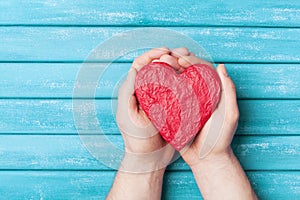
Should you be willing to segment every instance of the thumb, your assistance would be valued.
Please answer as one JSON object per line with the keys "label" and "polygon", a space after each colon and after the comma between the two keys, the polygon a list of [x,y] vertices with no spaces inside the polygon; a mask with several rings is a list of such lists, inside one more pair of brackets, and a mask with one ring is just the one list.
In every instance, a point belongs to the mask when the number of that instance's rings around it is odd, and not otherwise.
{"label": "thumb", "polygon": [[118,101],[119,99],[119,104],[121,104],[124,109],[134,110],[137,109],[137,104],[136,99],[134,95],[134,89],[135,81],[137,73],[136,69],[132,68],[128,72],[126,80],[124,82],[119,91],[119,96]]}
{"label": "thumb", "polygon": [[134,93],[134,89],[135,81],[137,73],[136,69],[134,68],[130,68],[129,72],[128,72],[126,80],[127,82],[127,89],[128,95],[133,95]]}
{"label": "thumb", "polygon": [[236,92],[236,88],[233,82],[229,76],[224,65],[225,64],[220,64],[219,66],[218,64],[217,71],[218,73],[222,83],[222,87],[221,102],[223,97],[224,98],[223,101],[225,101],[226,110],[230,113],[238,113],[237,99]]}
{"label": "thumb", "polygon": [[224,92],[229,99],[226,100],[236,100],[236,91],[235,86],[233,82],[229,76],[225,67],[224,64],[221,64],[217,66],[217,71],[221,80],[222,86],[222,92]]}
{"label": "thumb", "polygon": [[[220,78],[222,85],[221,98],[217,108],[205,125],[201,131],[201,134],[197,137],[201,138],[200,143],[201,143],[200,154],[199,153],[200,159],[205,158],[215,147],[219,142],[219,146],[228,140],[222,139],[228,136],[227,132],[224,127],[228,124],[228,119],[225,117],[229,117],[230,120],[233,112],[234,114],[234,109],[237,109],[235,90],[233,90],[234,85],[227,72],[224,64],[220,64],[217,68],[217,72]],[[232,135],[230,130],[230,135],[232,140]]]}

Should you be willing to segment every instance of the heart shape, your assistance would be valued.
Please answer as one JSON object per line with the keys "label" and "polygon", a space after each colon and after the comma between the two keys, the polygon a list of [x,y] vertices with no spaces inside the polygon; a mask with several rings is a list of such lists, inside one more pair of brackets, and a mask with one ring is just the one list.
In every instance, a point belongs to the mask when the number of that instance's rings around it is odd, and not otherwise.
{"label": "heart shape", "polygon": [[220,79],[216,72],[212,67],[205,64],[194,64],[184,70],[181,74],[177,74],[173,68],[169,64],[162,62],[153,62],[141,68],[137,75],[135,85],[135,93],[138,101],[141,107],[154,125],[159,131],[162,137],[177,150],[179,151],[190,141],[196,136],[210,117],[217,106],[220,99],[221,87]]}

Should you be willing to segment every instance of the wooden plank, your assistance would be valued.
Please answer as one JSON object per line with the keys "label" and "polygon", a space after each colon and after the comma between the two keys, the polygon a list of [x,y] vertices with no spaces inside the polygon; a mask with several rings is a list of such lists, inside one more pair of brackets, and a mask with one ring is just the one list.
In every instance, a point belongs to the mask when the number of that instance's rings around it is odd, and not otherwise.
{"label": "wooden plank", "polygon": [[[108,192],[114,179],[115,172],[105,172],[101,171],[97,172],[67,171],[59,172],[61,171],[0,171],[1,176],[0,183],[1,196],[5,199],[104,199]],[[298,199],[300,192],[300,172],[284,172],[280,171],[268,172],[258,172],[248,172],[247,174],[255,190],[258,195],[259,199]],[[162,199],[201,199],[201,195],[194,180],[192,173],[189,171],[184,172],[167,172],[164,179],[163,192]]]}
{"label": "wooden plank", "polygon": [[55,25],[116,25],[155,26],[164,26],[168,25],[181,26],[218,25],[226,26],[230,25],[239,26],[299,26],[300,16],[300,3],[296,0],[291,0],[287,2],[268,0],[262,2],[257,0],[253,1],[246,1],[241,4],[239,0],[219,1],[186,1],[188,2],[175,1],[170,4],[168,0],[156,0],[149,2],[144,0],[140,1],[134,0],[127,1],[105,0],[98,1],[96,0],[86,1],[82,0],[68,1],[63,2],[58,0],[46,1],[32,1],[21,2],[17,0],[5,1],[1,2],[0,23],[5,25],[10,24]]}
{"label": "wooden plank", "polygon": [[[99,124],[91,120],[94,112],[93,100],[82,100],[78,102],[83,104],[77,112],[82,119],[78,121],[76,130],[73,117],[72,99],[35,100],[25,99],[2,99],[0,102],[0,133],[19,134],[77,134],[77,130],[92,133],[99,133],[99,126],[105,134],[120,134],[116,124],[114,115],[117,105],[117,100],[95,100],[96,114]],[[277,134],[282,135],[299,134],[300,130],[299,124],[300,100],[239,100],[240,118],[237,134],[242,135],[252,134],[262,135]]]}
{"label": "wooden plank", "polygon": [[[215,62],[277,62],[294,63],[300,61],[300,50],[299,46],[300,42],[300,28],[233,28],[211,27],[179,27],[175,28],[170,28],[193,39],[201,45],[212,57]],[[4,62],[43,61],[60,61],[64,62],[71,61],[83,61],[94,47],[116,34],[128,30],[133,30],[136,28],[112,27],[16,27],[1,27],[0,32],[0,42],[2,46],[0,53],[0,61]],[[111,44],[111,49],[105,49],[103,53],[100,53],[96,61],[104,61],[111,60],[116,54],[115,46]],[[138,51],[119,59],[120,61],[130,61],[144,51]],[[153,47],[162,46],[166,46],[165,41],[170,40],[169,35],[161,35],[161,41],[155,43]],[[178,47],[174,42],[173,46],[168,42],[170,48]],[[140,44],[145,42],[137,40]],[[126,38],[124,34],[121,38]],[[147,47],[151,48],[150,43]]]}
{"label": "wooden plank", "polygon": [[[238,133],[245,134],[287,134],[299,134],[300,132],[299,122],[300,112],[300,107],[299,105],[300,101],[251,101],[243,100],[238,102],[239,106],[240,112],[239,124]],[[296,105],[296,107],[293,106]]]}
{"label": "wooden plank", "polygon": [[[73,91],[77,75],[83,64],[75,63],[0,63],[0,97],[19,98],[69,98],[73,96]],[[261,98],[270,98],[275,99],[280,98],[289,99],[300,98],[300,64],[228,64],[227,67],[229,73],[236,85],[238,98],[256,99]],[[93,74],[99,74],[99,82],[96,80],[97,85],[95,98],[104,98],[117,97],[118,83],[126,75],[131,63],[115,63],[106,68],[107,63],[99,63],[97,64],[90,64],[90,71],[94,70]],[[102,69],[104,74],[100,76]],[[81,95],[84,98],[89,97]]]}
{"label": "wooden plank", "polygon": [[[48,135],[44,136],[38,135],[20,135],[16,136],[12,135],[2,135],[0,138],[0,170],[16,170],[20,169],[25,170],[63,170],[67,169],[72,170],[111,170],[111,165],[118,169],[119,163],[117,160],[108,160],[97,159],[90,154],[84,145],[86,140],[82,140],[77,136],[58,136]],[[236,136],[233,141],[232,148],[243,166],[245,170],[300,170],[300,136]],[[98,147],[110,157],[111,153],[109,150],[105,150],[107,141],[118,148],[123,149],[123,141],[121,135],[111,135],[107,136],[95,136],[93,141],[97,141]],[[168,170],[189,170],[189,168],[181,158],[169,166]],[[104,137],[107,137],[106,141]]]}
{"label": "wooden plank", "polygon": [[[258,196],[258,198],[262,200],[266,199],[298,199],[300,192],[300,172],[275,172],[248,172],[247,175],[254,189]],[[168,172],[166,176],[164,184],[164,188],[163,199],[199,199],[199,192],[196,186],[191,172],[184,172],[186,173],[178,172]]]}

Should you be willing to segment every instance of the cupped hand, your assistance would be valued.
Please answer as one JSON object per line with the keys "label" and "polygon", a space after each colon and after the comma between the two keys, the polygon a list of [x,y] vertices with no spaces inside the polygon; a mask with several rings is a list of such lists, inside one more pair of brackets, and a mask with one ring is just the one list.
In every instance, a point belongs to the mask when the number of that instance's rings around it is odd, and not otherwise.
{"label": "cupped hand", "polygon": [[[151,122],[142,109],[140,109],[135,95],[134,89],[135,79],[138,71],[144,66],[150,63],[154,60],[161,59],[170,53],[170,49],[162,47],[160,48],[153,49],[136,58],[133,63],[128,73],[127,78],[124,82],[119,91],[118,102],[118,108],[116,116],[118,126],[124,140],[125,148],[125,162],[123,162],[123,166],[124,170],[135,170],[136,172],[153,171],[161,168],[165,168],[171,159],[174,153],[174,149],[163,140],[158,131]],[[136,166],[129,166],[134,164]]]}
{"label": "cupped hand", "polygon": [[[191,166],[200,162],[214,159],[218,159],[232,152],[230,145],[238,124],[239,112],[236,97],[235,85],[228,75],[228,74],[224,65],[220,64],[216,69],[222,84],[221,99],[216,109],[210,118],[200,132],[189,145],[188,145],[180,152],[184,160]],[[194,54],[190,52],[185,48],[178,48],[172,50],[170,55],[163,55],[159,61],[165,62],[171,65],[174,69],[180,73],[193,64],[206,64],[212,67],[212,64],[195,56]]]}

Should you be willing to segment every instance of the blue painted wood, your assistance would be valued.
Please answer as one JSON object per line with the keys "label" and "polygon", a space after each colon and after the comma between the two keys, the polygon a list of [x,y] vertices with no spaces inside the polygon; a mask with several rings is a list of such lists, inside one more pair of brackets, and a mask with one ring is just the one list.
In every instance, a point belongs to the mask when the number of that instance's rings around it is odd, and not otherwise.
{"label": "blue painted wood", "polygon": [[[258,172],[248,172],[247,175],[254,189],[257,194],[259,199],[263,200],[276,199],[298,199],[300,192],[299,193],[300,177],[300,172],[268,172],[260,171]],[[166,175],[166,179],[165,179],[163,195],[162,199],[199,199],[199,192],[195,186],[194,180],[193,180],[191,172],[181,173],[183,172],[177,172],[174,178],[173,176],[173,172]],[[176,184],[174,188],[170,185]]]}
{"label": "blue painted wood", "polygon": [[[48,135],[44,136],[38,135],[0,135],[0,170],[87,170],[111,170],[111,168],[103,163],[103,159],[99,161],[90,154],[80,139],[79,136],[60,136]],[[300,170],[300,136],[235,136],[232,147],[245,170]],[[99,146],[105,147],[105,137],[114,145],[123,150],[123,141],[121,135],[108,135],[108,136],[94,136],[97,141]],[[189,168],[182,159],[179,159],[170,165],[168,171],[179,170],[189,170]],[[108,163],[118,163],[112,160]]]}
{"label": "blue painted wood", "polygon": [[0,24],[9,24],[58,25],[114,25],[122,26],[126,25],[145,26],[188,26],[217,25],[226,26],[230,25],[239,26],[283,26],[287,27],[300,26],[300,4],[298,0],[280,1],[269,0],[261,1],[257,0],[241,2],[237,0],[219,1],[215,0],[207,1],[202,0],[194,1],[174,1],[171,3],[166,0],[140,1],[128,0],[130,1],[104,0],[94,0],[86,1],[82,0],[64,1],[55,0],[47,1],[25,1],[11,0],[9,1],[2,1],[0,4],[1,11],[0,18]]}
{"label": "blue painted wood", "polygon": [[[71,98],[73,91],[77,74],[83,64],[75,63],[0,63],[0,97],[19,98]],[[261,98],[284,99],[300,99],[300,64],[227,64],[227,69],[229,74],[232,78],[236,85],[238,98],[252,98],[257,99]],[[130,63],[114,63],[105,70],[106,63],[89,64],[96,67],[91,68],[92,73],[98,74],[100,70],[104,70],[104,74],[100,76],[96,93],[96,98],[103,98],[117,97],[118,81],[122,81],[122,77],[125,76],[130,66]],[[80,97],[89,97],[83,95]],[[83,86],[87,87],[87,84]]]}
{"label": "blue painted wood", "polygon": [[[86,130],[90,133],[99,133],[99,125],[89,121],[81,121],[76,130],[73,117],[72,99],[45,100],[11,99],[0,100],[0,132],[3,134],[77,134],[77,130]],[[283,135],[300,134],[300,129],[299,122],[300,104],[300,100],[239,100],[240,116],[239,127],[237,133],[238,135]],[[115,121],[115,112],[117,105],[117,100],[96,100],[96,110],[98,120],[104,133],[115,134],[119,134],[119,130]],[[87,100],[85,104],[80,108],[83,110],[78,110],[79,116],[91,116],[94,111],[92,104],[93,100]],[[87,117],[86,119],[91,119]]]}
{"label": "blue painted wood", "polygon": [[[206,27],[178,27],[169,29],[175,30],[192,38],[211,54],[212,58],[217,62],[274,62],[278,63],[287,62],[300,62],[300,40],[298,36],[300,35],[300,28],[242,28],[238,27],[234,28]],[[136,28],[116,27],[21,27],[4,27],[0,28],[0,43],[2,46],[0,56],[0,61],[48,61],[83,61],[94,48],[105,40],[118,33],[128,30],[132,30]],[[105,61],[110,60],[115,56],[115,52],[106,51],[97,60]],[[141,53],[141,51],[137,51],[119,60],[124,61],[132,61],[132,59]],[[167,39],[169,35],[162,35],[162,41],[164,37]],[[161,46],[165,46],[165,43],[161,42]],[[170,46],[171,49],[176,46]]]}
{"label": "blue painted wood", "polygon": [[[300,128],[299,124],[300,110],[299,68],[300,58],[300,1],[292,0],[287,2],[270,0],[241,2],[236,0],[220,1],[205,1],[169,2],[165,0],[143,1],[90,0],[60,1],[56,0],[38,1],[25,1],[12,0],[0,2],[0,174],[0,199],[103,199],[109,189],[115,174],[93,158],[83,147],[77,135],[73,119],[71,96],[75,78],[81,63],[94,47],[115,34],[138,27],[155,26],[170,28],[191,37],[208,50],[216,62],[232,62],[228,66],[228,70],[236,84],[241,115],[238,130],[232,146],[245,169],[254,188],[260,199],[298,199],[300,195],[299,150]],[[191,173],[181,159],[168,168],[164,184],[163,199],[202,199]],[[99,119],[112,141],[122,146],[121,137],[115,123],[109,100],[97,100],[96,106]],[[116,83],[129,67],[129,63],[117,63],[107,73],[100,82],[96,95],[100,98],[117,97],[112,92]],[[123,62],[130,62],[142,51],[138,51],[119,59]],[[98,61],[110,61],[111,54],[106,52]],[[92,133],[95,127],[92,123],[82,123],[83,127],[87,126]],[[87,114],[93,111],[86,105]]]}
{"label": "blue painted wood", "polygon": [[[116,172],[86,171],[0,171],[1,178],[0,181],[0,188],[1,196],[7,199],[92,199],[104,199],[110,187]],[[248,172],[247,174],[254,188],[258,195],[259,199],[265,200],[274,199],[297,199],[299,196],[300,174],[298,171],[293,172],[293,171],[286,172],[282,171],[275,172],[269,171],[260,171],[256,172]],[[164,179],[163,194],[162,199],[201,199],[201,196],[192,175],[191,171],[182,171],[180,172],[167,172]]]}

